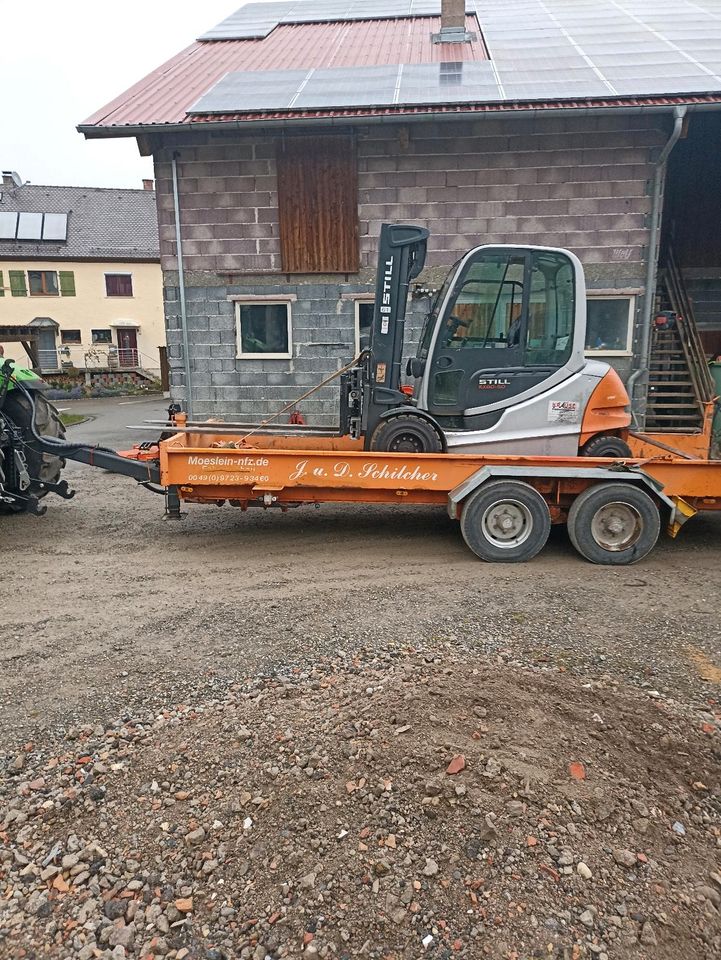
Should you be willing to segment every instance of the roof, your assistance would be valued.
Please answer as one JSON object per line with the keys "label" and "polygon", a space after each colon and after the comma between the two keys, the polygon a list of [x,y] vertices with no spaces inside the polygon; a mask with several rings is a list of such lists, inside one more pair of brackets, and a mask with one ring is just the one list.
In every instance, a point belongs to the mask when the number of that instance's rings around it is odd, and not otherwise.
{"label": "roof", "polygon": [[0,213],[17,212],[68,214],[66,241],[36,241],[0,240],[0,258],[91,260],[159,260],[159,241],[154,191],[139,189],[51,186],[30,184],[12,185],[5,182],[0,188]]}
{"label": "roof", "polygon": [[[721,8],[717,0],[579,0],[466,0],[466,30],[475,37],[464,43],[435,43],[432,36],[440,30],[440,0],[288,0],[278,3],[254,3],[245,6],[84,122],[79,129],[89,136],[126,135],[162,125],[180,126],[229,122],[430,113],[446,110],[580,107],[624,105],[629,101],[658,104],[721,101]],[[447,78],[451,63],[456,80]]]}

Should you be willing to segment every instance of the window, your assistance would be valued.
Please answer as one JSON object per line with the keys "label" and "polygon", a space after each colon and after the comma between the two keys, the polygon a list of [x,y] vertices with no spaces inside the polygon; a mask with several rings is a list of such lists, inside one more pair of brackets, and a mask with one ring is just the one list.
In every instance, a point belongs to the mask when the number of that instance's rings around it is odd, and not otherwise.
{"label": "window", "polygon": [[28,279],[29,291],[31,296],[59,296],[58,276],[55,271],[28,271]]}
{"label": "window", "polygon": [[109,297],[133,297],[132,278],[132,274],[105,274],[106,294]]}
{"label": "window", "polygon": [[65,330],[61,330],[60,333],[61,343],[68,345],[81,344],[82,340],[81,335],[81,331],[77,329],[69,329]]}
{"label": "window", "polygon": [[586,352],[609,354],[620,353],[625,354],[631,352],[631,346],[635,300],[634,296],[612,296],[594,297],[592,295],[587,298]]}
{"label": "window", "polygon": [[290,358],[292,354],[290,303],[269,302],[263,303],[236,302],[236,311],[238,358]]}
{"label": "window", "polygon": [[355,273],[358,269],[358,195],[356,145],[353,137],[343,135],[310,137],[289,135],[279,145],[277,156],[277,171],[282,271],[289,273]]}
{"label": "window", "polygon": [[112,343],[112,331],[109,329],[93,329],[91,332],[92,344],[108,344]]}
{"label": "window", "polygon": [[370,338],[375,305],[373,300],[356,300],[355,305],[355,344],[356,354],[360,353],[361,345],[361,338]]}

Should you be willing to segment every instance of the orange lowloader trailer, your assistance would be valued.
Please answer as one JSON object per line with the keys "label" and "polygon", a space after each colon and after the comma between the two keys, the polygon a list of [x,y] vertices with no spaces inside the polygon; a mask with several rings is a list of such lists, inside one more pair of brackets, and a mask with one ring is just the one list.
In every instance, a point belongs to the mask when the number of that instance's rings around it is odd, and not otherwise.
{"label": "orange lowloader trailer", "polygon": [[[573,544],[583,557],[597,564],[630,564],[642,559],[653,549],[663,525],[673,537],[687,520],[699,511],[721,509],[721,461],[700,459],[659,449],[653,457],[626,459],[375,452],[364,450],[362,440],[307,432],[241,431],[240,425],[217,422],[189,423],[183,413],[174,415],[176,433],[157,443],[137,447],[123,455],[138,481],[159,485],[166,498],[166,518],[180,518],[182,503],[229,505],[244,510],[254,507],[285,510],[306,505],[333,502],[437,505],[446,508],[450,517],[459,521],[462,537],[476,556],[491,562],[518,562],[532,559],[546,544],[552,524],[566,523]],[[97,464],[117,470],[97,453],[93,459]]]}

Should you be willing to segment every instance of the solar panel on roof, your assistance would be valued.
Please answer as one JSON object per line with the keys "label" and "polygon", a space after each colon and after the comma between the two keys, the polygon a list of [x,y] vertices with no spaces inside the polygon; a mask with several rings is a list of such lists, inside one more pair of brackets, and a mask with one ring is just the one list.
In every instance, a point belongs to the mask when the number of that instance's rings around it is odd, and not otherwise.
{"label": "solar panel on roof", "polygon": [[[398,17],[439,15],[441,11],[441,0],[295,0],[291,2],[248,4],[199,37],[202,41],[236,39],[264,38],[279,24],[297,23],[328,22],[349,20],[389,19]],[[467,9],[473,11],[472,0],[467,0]]]}
{"label": "solar panel on roof", "polygon": [[0,239],[10,240],[14,240],[16,235],[18,215],[16,212],[4,211],[0,213]]}
{"label": "solar panel on roof", "polygon": [[40,240],[42,237],[42,226],[43,214],[32,212],[20,212],[18,215],[17,240]]}
{"label": "solar panel on roof", "polygon": [[389,105],[394,103],[394,97],[400,68],[397,64],[389,66],[348,68],[331,68],[315,70],[312,76],[299,92],[291,105],[299,109],[331,107]]}
{"label": "solar panel on roof", "polygon": [[469,61],[450,65],[444,64],[413,64],[405,66],[402,73],[398,100],[399,104],[427,104],[477,102],[502,99],[491,63],[487,61]]}
{"label": "solar panel on roof", "polygon": [[224,113],[242,110],[252,111],[288,109],[293,99],[303,84],[313,72],[308,70],[277,70],[279,71],[233,72],[227,74],[189,109],[187,113]]}
{"label": "solar panel on roof", "polygon": [[[444,74],[433,64],[365,68],[351,67],[344,73],[325,69],[303,72],[298,83],[288,70],[264,74],[234,74],[234,80],[223,80],[195,104],[188,113],[323,108],[413,103],[468,102],[517,98],[570,99],[575,97],[633,93],[711,92],[721,90],[721,10],[716,14],[704,0],[624,0],[600,5],[597,0],[504,0],[503,4],[482,0],[466,0],[466,12],[477,12],[492,62],[466,62],[456,83],[453,69]],[[257,3],[246,5],[208,34],[205,38],[224,39],[266,35],[278,24],[438,15],[441,0],[286,0],[280,3]],[[382,72],[353,73],[363,69]]]}
{"label": "solar panel on roof", "polygon": [[44,216],[42,232],[42,239],[50,241],[65,241],[67,238],[67,213],[46,213]]}

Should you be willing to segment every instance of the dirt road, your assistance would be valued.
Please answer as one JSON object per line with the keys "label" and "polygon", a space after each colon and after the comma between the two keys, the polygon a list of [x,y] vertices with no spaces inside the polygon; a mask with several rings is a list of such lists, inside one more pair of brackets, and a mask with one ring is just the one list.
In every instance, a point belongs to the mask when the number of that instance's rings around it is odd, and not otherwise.
{"label": "dirt road", "polygon": [[10,746],[38,731],[62,733],[67,726],[182,699],[198,689],[216,689],[258,670],[310,662],[320,653],[447,644],[527,662],[549,661],[575,671],[604,671],[691,699],[717,695],[721,663],[718,604],[721,582],[721,518],[695,518],[675,542],[664,538],[648,561],[622,569],[593,567],[576,556],[562,530],[555,531],[545,552],[530,565],[488,566],[473,558],[443,511],[423,508],[332,506],[281,514],[192,506],[182,522],[162,522],[163,501],[123,478],[82,467],[71,473],[78,495],[70,502],[51,500],[46,518],[4,517],[2,541],[16,545],[0,584],[4,621],[0,676],[0,745]]}

